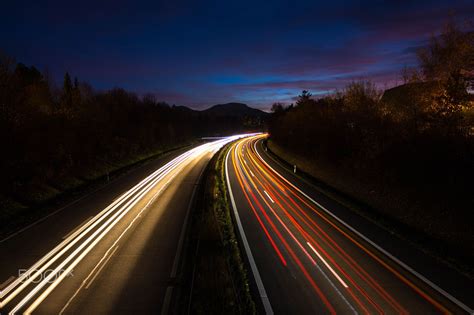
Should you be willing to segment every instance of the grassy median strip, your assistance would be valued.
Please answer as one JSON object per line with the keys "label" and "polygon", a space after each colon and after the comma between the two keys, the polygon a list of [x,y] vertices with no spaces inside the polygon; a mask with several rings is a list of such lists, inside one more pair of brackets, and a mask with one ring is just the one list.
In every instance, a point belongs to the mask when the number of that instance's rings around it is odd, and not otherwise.
{"label": "grassy median strip", "polygon": [[186,274],[183,287],[185,292],[180,299],[180,313],[215,314],[257,314],[256,307],[250,290],[248,269],[245,265],[234,227],[231,214],[225,179],[225,157],[231,145],[227,145],[211,161],[203,177],[203,182],[193,215],[188,239],[187,252],[189,256],[186,269]]}

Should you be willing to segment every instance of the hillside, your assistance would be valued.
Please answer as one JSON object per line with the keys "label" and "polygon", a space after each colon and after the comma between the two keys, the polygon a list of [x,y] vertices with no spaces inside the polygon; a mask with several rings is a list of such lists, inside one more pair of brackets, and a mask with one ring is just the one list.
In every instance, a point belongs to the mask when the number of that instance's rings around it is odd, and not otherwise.
{"label": "hillside", "polygon": [[241,103],[227,103],[225,104],[218,104],[204,110],[196,110],[183,106],[173,106],[173,109],[188,116],[198,120],[201,129],[198,134],[204,136],[217,136],[233,134],[237,132],[247,132],[262,131],[266,129],[266,124],[270,114],[261,110],[253,108]]}
{"label": "hillside", "polygon": [[228,103],[222,104],[215,105],[205,110],[200,112],[214,116],[227,116],[242,117],[247,116],[262,117],[268,117],[269,113],[262,111],[258,109],[252,108],[242,103]]}

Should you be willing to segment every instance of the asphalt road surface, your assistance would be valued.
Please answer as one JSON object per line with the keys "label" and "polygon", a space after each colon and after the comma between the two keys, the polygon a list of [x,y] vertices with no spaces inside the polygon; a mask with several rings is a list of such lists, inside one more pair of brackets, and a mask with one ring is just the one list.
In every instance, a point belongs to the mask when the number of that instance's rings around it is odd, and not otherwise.
{"label": "asphalt road surface", "polygon": [[70,313],[90,314],[105,313],[167,313],[171,306],[187,217],[199,177],[213,154],[225,144],[238,138],[229,137],[204,144],[189,150],[149,164],[120,178],[106,187],[66,207],[55,214],[19,233],[0,241],[0,314],[13,313],[30,313],[47,314]]}
{"label": "asphalt road surface", "polygon": [[360,313],[365,314],[409,314],[471,313],[474,287],[472,282],[441,265],[379,227],[318,192],[270,156],[262,144],[263,135],[239,140],[233,144],[226,158],[227,181],[239,230],[263,306],[267,313],[290,314]]}

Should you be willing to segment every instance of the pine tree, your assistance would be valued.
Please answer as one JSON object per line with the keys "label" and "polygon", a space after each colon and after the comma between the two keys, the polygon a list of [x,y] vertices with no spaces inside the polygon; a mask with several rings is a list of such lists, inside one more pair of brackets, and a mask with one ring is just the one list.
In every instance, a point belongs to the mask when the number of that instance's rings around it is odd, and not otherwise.
{"label": "pine tree", "polygon": [[70,76],[68,72],[66,72],[64,78],[63,88],[63,92],[66,96],[71,94],[72,90],[72,84]]}
{"label": "pine tree", "polygon": [[63,92],[61,98],[61,109],[64,113],[68,113],[68,116],[72,107],[72,100],[73,88],[70,76],[68,72],[66,72],[64,77],[63,88]]}

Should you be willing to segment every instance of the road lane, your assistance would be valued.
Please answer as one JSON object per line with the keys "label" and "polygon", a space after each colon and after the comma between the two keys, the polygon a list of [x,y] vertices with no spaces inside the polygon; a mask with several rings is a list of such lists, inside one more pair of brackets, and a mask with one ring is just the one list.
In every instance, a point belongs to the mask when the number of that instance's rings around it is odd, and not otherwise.
{"label": "road lane", "polygon": [[[48,313],[52,310],[61,309],[63,313],[79,313],[83,314],[98,313],[117,313],[121,314],[135,312],[150,314],[160,313],[168,286],[174,285],[174,279],[169,278],[176,253],[185,215],[192,198],[192,192],[198,180],[200,172],[204,169],[208,161],[208,157],[192,162],[183,169],[179,173],[162,192],[150,210],[140,213],[135,222],[129,229],[123,239],[117,243],[118,235],[112,235],[102,242],[101,246],[93,256],[97,256],[108,251],[108,255],[101,256],[102,262],[83,268],[85,274],[68,283],[66,290],[57,290],[46,303],[39,308],[40,313]],[[76,279],[87,279],[84,283]],[[72,297],[69,292],[76,291]]]}
{"label": "road lane", "polygon": [[[0,312],[18,313],[33,312],[48,314],[52,313],[84,311],[92,313],[117,311],[122,312],[137,310],[159,310],[162,305],[164,293],[169,285],[169,275],[177,249],[177,240],[183,228],[185,216],[198,175],[215,152],[223,145],[237,138],[231,137],[208,143],[187,151],[168,162],[117,198],[104,209],[63,236],[63,240],[52,249],[42,255],[23,275],[17,277],[0,292]],[[25,266],[15,264],[15,255],[21,256],[22,251],[30,251],[35,242],[41,243],[41,235],[36,234],[36,239],[29,239],[27,243],[13,245],[16,238],[10,239],[0,245],[0,252],[4,248],[3,257],[10,257],[8,262],[2,262],[2,273],[13,274]],[[153,296],[154,299],[138,299],[144,296]]]}
{"label": "road lane", "polygon": [[469,308],[464,304],[454,302],[402,267],[391,258],[376,248],[356,231],[349,228],[328,213],[298,187],[298,179],[293,177],[291,182],[276,171],[270,164],[264,150],[257,148],[264,136],[259,136],[252,138],[244,139],[233,145],[227,157],[227,172],[238,213],[272,308],[277,313],[391,313],[396,314],[419,313],[427,314],[436,313],[461,313]]}

